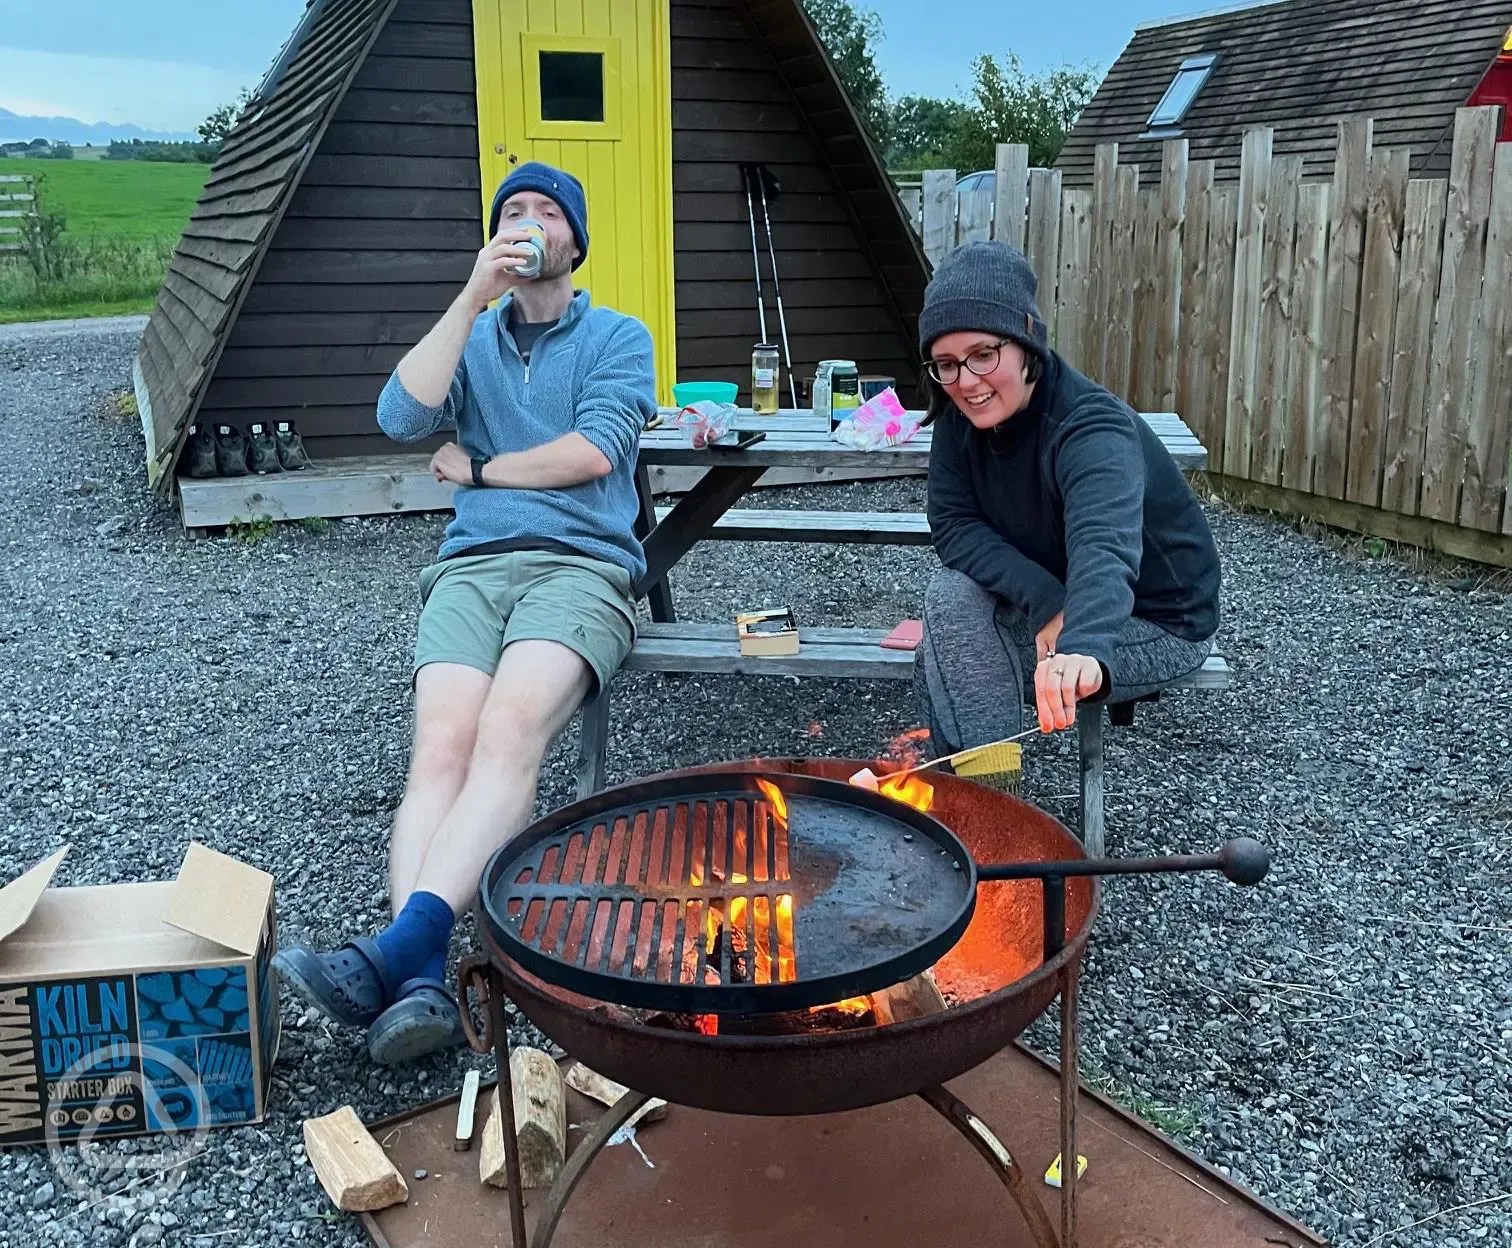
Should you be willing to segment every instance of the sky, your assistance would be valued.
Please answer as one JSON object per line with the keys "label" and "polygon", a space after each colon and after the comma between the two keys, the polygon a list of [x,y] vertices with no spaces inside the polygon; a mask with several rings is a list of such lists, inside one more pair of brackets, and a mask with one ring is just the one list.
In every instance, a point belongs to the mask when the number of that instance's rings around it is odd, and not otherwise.
{"label": "sky", "polygon": [[[304,10],[304,0],[0,0],[0,106],[24,115],[69,116],[87,122],[133,123],[152,130],[190,131],[206,115],[261,78]],[[1137,22],[1213,8],[1214,0],[1040,0],[860,0],[883,18],[884,38],[876,57],[892,94],[954,95],[968,87],[970,61],[981,52],[1017,52],[1031,72],[1069,63],[1106,70],[1126,44]]]}

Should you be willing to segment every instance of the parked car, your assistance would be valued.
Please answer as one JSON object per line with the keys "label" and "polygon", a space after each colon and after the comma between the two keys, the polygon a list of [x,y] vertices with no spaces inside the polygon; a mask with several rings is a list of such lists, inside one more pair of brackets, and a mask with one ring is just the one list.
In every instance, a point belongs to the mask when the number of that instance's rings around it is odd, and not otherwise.
{"label": "parked car", "polygon": [[995,170],[987,169],[966,174],[959,178],[955,187],[956,193],[987,190],[993,190],[995,186]]}

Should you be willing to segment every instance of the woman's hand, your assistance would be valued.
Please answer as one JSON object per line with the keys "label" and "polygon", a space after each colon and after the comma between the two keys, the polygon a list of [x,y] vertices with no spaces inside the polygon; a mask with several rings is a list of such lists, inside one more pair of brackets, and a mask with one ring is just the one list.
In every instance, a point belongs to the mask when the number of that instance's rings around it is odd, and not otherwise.
{"label": "woman's hand", "polygon": [[1038,663],[1035,672],[1035,695],[1041,730],[1046,733],[1070,727],[1075,721],[1075,708],[1078,701],[1096,693],[1102,686],[1102,671],[1100,663],[1095,658],[1073,654],[1053,654]]}
{"label": "woman's hand", "polygon": [[1064,624],[1064,611],[1056,614],[1036,635],[1035,641],[1038,661],[1042,661],[1048,657],[1053,656]]}

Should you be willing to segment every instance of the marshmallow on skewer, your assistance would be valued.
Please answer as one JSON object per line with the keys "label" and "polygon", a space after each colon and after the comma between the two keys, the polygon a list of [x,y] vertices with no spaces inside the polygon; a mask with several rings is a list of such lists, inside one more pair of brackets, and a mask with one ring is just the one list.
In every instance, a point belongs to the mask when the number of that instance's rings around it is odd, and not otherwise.
{"label": "marshmallow on skewer", "polygon": [[852,785],[873,791],[879,791],[879,777],[868,767],[853,774],[849,779],[848,783]]}

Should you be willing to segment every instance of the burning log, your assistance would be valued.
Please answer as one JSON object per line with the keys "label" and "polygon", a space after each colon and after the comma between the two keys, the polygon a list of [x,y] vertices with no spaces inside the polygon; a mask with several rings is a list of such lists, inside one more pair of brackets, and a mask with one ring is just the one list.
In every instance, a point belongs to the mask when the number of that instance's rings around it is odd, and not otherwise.
{"label": "burning log", "polygon": [[[606,1106],[612,1106],[630,1091],[627,1087],[593,1071],[579,1062],[575,1062],[568,1071],[565,1080],[567,1086]],[[664,1119],[667,1114],[667,1101],[654,1097],[642,1107],[627,1125],[635,1125],[641,1122],[651,1123]]]}
{"label": "burning log", "polygon": [[760,1015],[728,1015],[719,1017],[719,1034],[728,1035],[763,1036],[784,1035],[808,1035],[868,1029],[877,1025],[877,1019],[869,999],[864,997],[820,1007]]}
{"label": "burning log", "polygon": [[872,994],[872,1003],[879,1026],[903,1022],[944,1012],[948,1007],[931,971],[926,971],[909,980]]}
{"label": "burning log", "polygon": [[[511,1054],[509,1071],[513,1092],[513,1104],[522,1188],[549,1188],[560,1172],[566,1156],[566,1114],[565,1085],[559,1066],[543,1051],[531,1048],[515,1048]],[[493,1187],[506,1187],[508,1182],[498,1087],[491,1095],[489,1118],[484,1128],[480,1152],[480,1179]]]}

